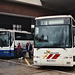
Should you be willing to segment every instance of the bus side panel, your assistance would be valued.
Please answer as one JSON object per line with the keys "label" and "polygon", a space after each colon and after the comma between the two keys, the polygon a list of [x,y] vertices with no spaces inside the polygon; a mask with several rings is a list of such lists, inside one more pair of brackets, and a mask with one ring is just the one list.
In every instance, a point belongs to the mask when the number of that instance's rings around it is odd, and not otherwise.
{"label": "bus side panel", "polygon": [[7,57],[5,56],[10,57],[11,57],[11,55],[10,50],[0,50],[0,57]]}
{"label": "bus side panel", "polygon": [[14,50],[11,50],[10,53],[11,53],[11,57],[16,56],[14,54]]}

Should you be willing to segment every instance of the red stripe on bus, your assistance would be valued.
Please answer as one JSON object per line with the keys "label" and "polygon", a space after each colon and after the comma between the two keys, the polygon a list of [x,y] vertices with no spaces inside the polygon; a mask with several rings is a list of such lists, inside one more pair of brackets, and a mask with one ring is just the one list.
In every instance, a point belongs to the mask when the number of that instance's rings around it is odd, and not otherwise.
{"label": "red stripe on bus", "polygon": [[53,54],[51,54],[45,59],[50,59],[50,56],[51,58]]}
{"label": "red stripe on bus", "polygon": [[53,59],[57,59],[60,55],[61,54],[56,54],[51,58]]}

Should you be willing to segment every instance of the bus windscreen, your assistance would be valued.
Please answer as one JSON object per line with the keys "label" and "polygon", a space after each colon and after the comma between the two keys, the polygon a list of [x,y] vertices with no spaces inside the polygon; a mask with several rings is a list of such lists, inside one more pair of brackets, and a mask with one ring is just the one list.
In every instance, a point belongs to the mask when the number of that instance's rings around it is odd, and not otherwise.
{"label": "bus windscreen", "polygon": [[0,31],[0,47],[5,47],[9,46],[9,32],[7,31]]}
{"label": "bus windscreen", "polygon": [[54,48],[58,48],[61,47],[59,48],[63,47],[68,48],[66,47],[71,47],[72,46],[71,43],[71,39],[70,35],[71,33],[70,29],[70,25],[54,25],[52,26],[37,26],[35,29],[35,47],[38,48],[42,48],[40,47],[45,48],[51,48],[49,47]]}

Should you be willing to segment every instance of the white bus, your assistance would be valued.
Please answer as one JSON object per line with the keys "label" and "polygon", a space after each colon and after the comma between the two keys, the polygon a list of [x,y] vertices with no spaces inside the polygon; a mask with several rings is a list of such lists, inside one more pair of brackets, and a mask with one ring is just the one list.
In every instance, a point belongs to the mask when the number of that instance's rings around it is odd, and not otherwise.
{"label": "white bus", "polygon": [[74,20],[72,16],[70,15],[62,15],[58,16],[54,16],[38,17],[36,19],[35,33],[34,38],[34,65],[43,66],[71,66],[75,65],[75,33]]}
{"label": "white bus", "polygon": [[18,43],[20,43],[21,47],[22,50],[23,48],[22,49],[23,45],[24,44],[25,44],[29,42],[33,43],[33,35],[29,32],[25,31],[21,31],[9,30],[2,30],[1,28],[0,33],[0,57],[14,57],[17,55],[15,53],[17,49]]}

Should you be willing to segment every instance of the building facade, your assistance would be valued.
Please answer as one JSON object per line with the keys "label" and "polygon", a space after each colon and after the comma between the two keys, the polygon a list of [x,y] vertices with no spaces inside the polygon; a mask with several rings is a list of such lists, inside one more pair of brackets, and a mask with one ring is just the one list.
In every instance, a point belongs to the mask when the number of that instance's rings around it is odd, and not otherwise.
{"label": "building facade", "polygon": [[43,8],[41,3],[40,0],[1,0],[0,3],[0,28],[11,29],[13,29],[14,26],[14,24],[16,28],[15,29],[18,27],[21,27],[21,30],[29,31],[30,33],[31,29],[31,25],[35,25],[35,17],[42,16],[46,16],[51,15],[52,12],[48,11],[50,10],[46,8]]}

